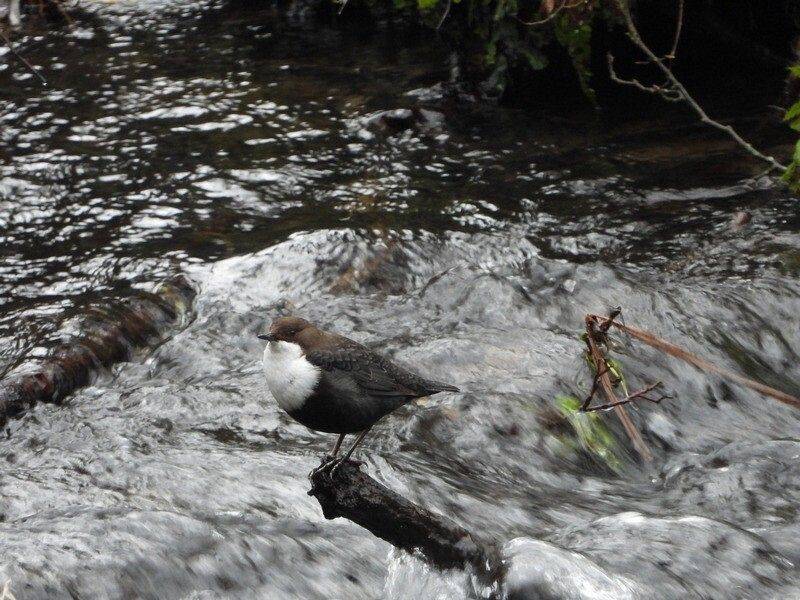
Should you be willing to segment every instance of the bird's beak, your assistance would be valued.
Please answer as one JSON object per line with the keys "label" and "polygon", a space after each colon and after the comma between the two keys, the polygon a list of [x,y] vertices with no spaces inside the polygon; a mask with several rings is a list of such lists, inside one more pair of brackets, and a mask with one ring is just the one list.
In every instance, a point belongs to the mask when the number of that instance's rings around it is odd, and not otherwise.
{"label": "bird's beak", "polygon": [[274,334],[270,333],[264,333],[266,334],[261,334],[257,336],[260,339],[268,341],[268,342],[272,342],[276,341]]}

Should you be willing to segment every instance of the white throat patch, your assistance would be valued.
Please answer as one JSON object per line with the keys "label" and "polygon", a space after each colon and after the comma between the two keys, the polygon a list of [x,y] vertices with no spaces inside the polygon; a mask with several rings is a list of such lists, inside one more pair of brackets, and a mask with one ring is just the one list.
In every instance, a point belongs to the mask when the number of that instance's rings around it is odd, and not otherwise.
{"label": "white throat patch", "polygon": [[290,412],[301,408],[307,399],[312,393],[321,376],[320,369],[306,360],[299,345],[288,342],[280,341],[267,343],[263,356],[263,366],[268,388],[279,406],[285,411]]}

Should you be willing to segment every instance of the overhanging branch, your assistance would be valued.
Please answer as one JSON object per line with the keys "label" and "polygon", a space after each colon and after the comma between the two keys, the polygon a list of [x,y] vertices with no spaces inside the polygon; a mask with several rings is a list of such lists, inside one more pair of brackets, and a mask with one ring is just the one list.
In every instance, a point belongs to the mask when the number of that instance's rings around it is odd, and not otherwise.
{"label": "overhanging branch", "polygon": [[[771,170],[778,170],[785,172],[787,167],[779,162],[773,157],[762,153],[751,144],[741,137],[739,133],[729,125],[725,125],[711,118],[686,89],[663,59],[659,58],[643,40],[633,20],[629,9],[622,0],[612,0],[622,17],[630,40],[664,76],[669,84],[666,89],[671,97],[677,94],[700,119],[703,123],[711,126],[724,133],[752,156],[769,164]],[[613,65],[613,59],[609,59],[609,64]],[[664,97],[664,92],[656,92]],[[648,88],[644,91],[653,91]],[[641,86],[645,89],[649,86]]]}

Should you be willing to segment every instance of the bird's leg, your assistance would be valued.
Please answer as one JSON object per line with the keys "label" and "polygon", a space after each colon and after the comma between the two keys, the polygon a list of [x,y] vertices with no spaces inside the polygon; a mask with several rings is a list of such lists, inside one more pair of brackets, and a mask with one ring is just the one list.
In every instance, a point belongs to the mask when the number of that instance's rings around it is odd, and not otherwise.
{"label": "bird's leg", "polygon": [[334,447],[331,455],[331,459],[336,457],[341,446],[345,438],[346,434],[342,433],[343,434],[340,434]]}
{"label": "bird's leg", "polygon": [[331,470],[330,474],[332,479],[334,477],[336,472],[341,465],[349,460],[353,453],[366,436],[372,427],[371,426],[359,433],[359,434],[354,442],[343,457],[335,459],[335,464]]}
{"label": "bird's leg", "polygon": [[356,439],[352,445],[341,460],[343,462],[349,460],[353,453],[366,436],[369,431],[370,431],[372,426],[370,426],[359,434]]}
{"label": "bird's leg", "polygon": [[339,436],[335,444],[331,454],[326,455],[323,459],[321,464],[316,468],[312,471],[310,475],[312,476],[333,464],[336,461],[338,453],[345,438],[346,434],[342,433]]}

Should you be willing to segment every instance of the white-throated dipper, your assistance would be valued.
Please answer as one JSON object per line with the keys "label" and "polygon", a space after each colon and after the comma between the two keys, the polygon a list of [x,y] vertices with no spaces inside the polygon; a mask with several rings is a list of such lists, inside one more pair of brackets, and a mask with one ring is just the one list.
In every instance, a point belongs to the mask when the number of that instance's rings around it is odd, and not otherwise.
{"label": "white-throated dipper", "polygon": [[[268,333],[257,336],[268,342],[263,355],[263,365],[268,387],[280,407],[294,419],[313,430],[339,434],[331,456],[320,468],[332,466],[332,476],[339,463],[347,461],[369,430],[380,418],[412,400],[445,391],[459,392],[455,386],[425,379],[405,369],[354,341],[339,335],[322,331],[304,319],[296,317],[280,317],[272,323]],[[358,433],[356,440],[344,456],[339,459],[337,455],[345,436],[350,433]]]}

